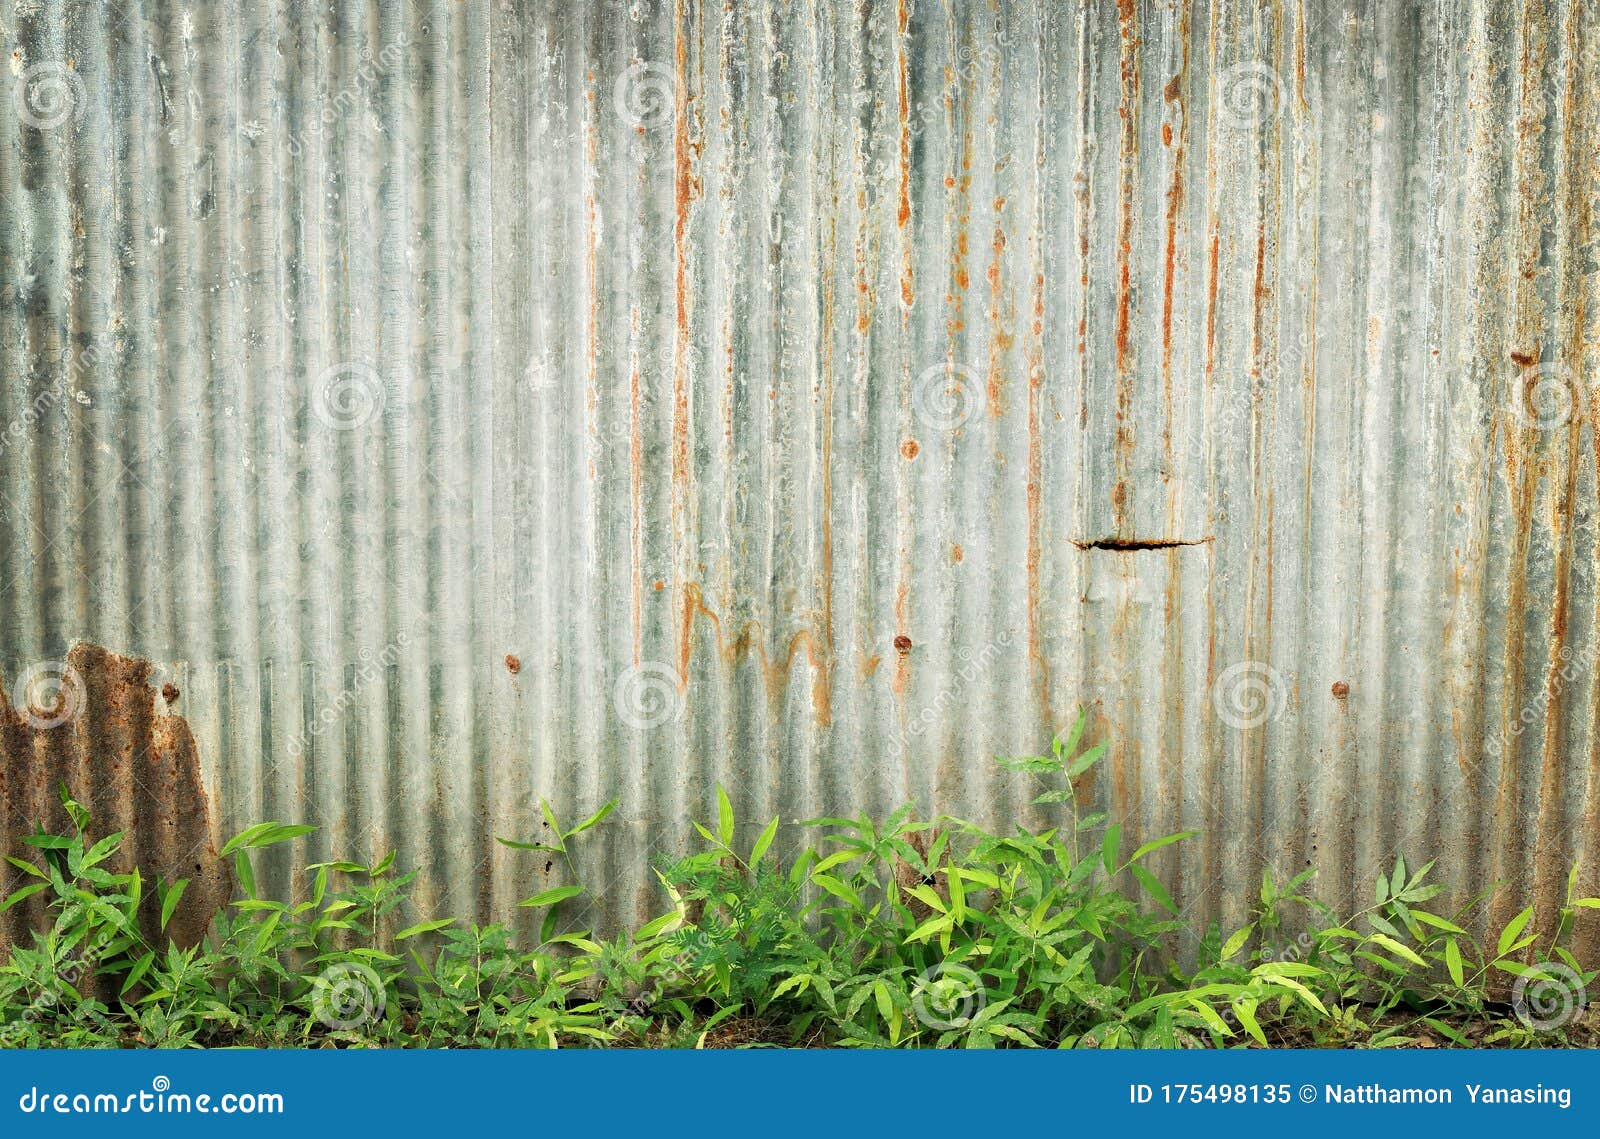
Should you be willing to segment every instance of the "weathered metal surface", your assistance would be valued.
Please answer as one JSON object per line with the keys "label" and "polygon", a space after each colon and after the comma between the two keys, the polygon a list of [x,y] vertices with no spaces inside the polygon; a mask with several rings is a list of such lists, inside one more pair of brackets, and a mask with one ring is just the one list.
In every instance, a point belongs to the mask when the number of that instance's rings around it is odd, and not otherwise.
{"label": "weathered metal surface", "polygon": [[[158,705],[149,661],[127,659],[90,645],[77,645],[64,660],[33,665],[0,693],[0,821],[7,851],[41,866],[53,854],[15,842],[41,824],[49,834],[71,835],[73,826],[59,798],[62,785],[94,816],[93,841],[115,831],[127,832],[121,850],[101,865],[117,873],[140,868],[146,900],[140,911],[144,931],[153,944],[163,944],[156,880],[189,880],[165,934],[185,947],[197,943],[214,913],[232,898],[232,876],[226,863],[219,859],[195,741],[184,720],[171,707],[182,695],[169,680]],[[10,943],[31,944],[25,930],[45,922],[47,898],[37,893],[0,917],[0,952]],[[0,875],[6,893],[33,880],[8,865]]]}
{"label": "weathered metal surface", "polygon": [[1361,896],[1396,852],[1433,857],[1455,885],[1499,880],[1494,916],[1530,896],[1549,912],[1575,860],[1593,893],[1600,796],[1595,233],[1600,27],[1595,0],[939,2],[269,4],[235,0],[213,5],[21,5],[0,16],[16,98],[0,120],[0,456],[0,665],[9,677],[80,636],[166,662],[176,675],[226,827],[269,816],[322,823],[311,855],[400,849],[424,868],[424,907],[505,914],[545,871],[490,837],[537,832],[539,795],[574,816],[617,794],[624,807],[584,855],[614,914],[657,904],[643,861],[680,844],[722,780],[747,820],[918,804],[998,822],[1024,811],[1031,790],[995,777],[989,755],[1036,748],[1083,703],[1113,750],[1091,793],[1135,834],[1202,829],[1157,864],[1193,916],[1238,921],[1262,874],[1318,865],[1331,898]]}

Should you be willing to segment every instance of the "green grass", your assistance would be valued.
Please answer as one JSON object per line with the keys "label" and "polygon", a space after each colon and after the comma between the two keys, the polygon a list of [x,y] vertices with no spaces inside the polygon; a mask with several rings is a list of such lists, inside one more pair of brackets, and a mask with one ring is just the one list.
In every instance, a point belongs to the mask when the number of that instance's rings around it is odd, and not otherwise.
{"label": "green grass", "polygon": [[885,1047],[1091,1047],[1571,1045],[1600,1042],[1582,1007],[1597,974],[1567,949],[1576,914],[1600,899],[1574,897],[1575,867],[1559,914],[1521,910],[1488,945],[1468,933],[1484,895],[1439,913],[1431,863],[1412,869],[1402,860],[1376,882],[1371,906],[1340,918],[1313,896],[1311,871],[1282,883],[1264,879],[1250,922],[1238,930],[1191,929],[1146,863],[1152,853],[1192,836],[1175,833],[1127,850],[1118,824],[1080,814],[1072,783],[1101,758],[1104,744],[1079,752],[1083,720],[1046,755],[1000,760],[1005,768],[1048,785],[1035,802],[1060,816],[1058,826],[998,835],[953,817],[919,823],[906,808],[879,822],[863,817],[812,820],[816,842],[784,865],[774,853],[775,818],[745,847],[725,793],[713,825],[695,824],[702,846],[656,866],[664,913],[615,940],[569,930],[562,917],[581,893],[570,853],[616,804],[567,829],[545,803],[549,840],[505,845],[563,861],[574,882],[521,903],[540,912],[538,938],[520,942],[508,929],[441,917],[397,929],[415,874],[399,872],[392,854],[375,864],[332,862],[308,866],[304,901],[260,897],[254,874],[254,852],[301,838],[312,828],[263,822],[227,843],[243,896],[216,916],[204,943],[183,950],[146,930],[165,929],[186,887],[109,870],[123,834],[96,836],[88,813],[62,789],[71,833],[27,835],[9,859],[20,884],[0,909],[43,894],[54,922],[0,966],[0,1044],[17,1047],[361,1046],[420,1047],[692,1046],[730,1044]]}

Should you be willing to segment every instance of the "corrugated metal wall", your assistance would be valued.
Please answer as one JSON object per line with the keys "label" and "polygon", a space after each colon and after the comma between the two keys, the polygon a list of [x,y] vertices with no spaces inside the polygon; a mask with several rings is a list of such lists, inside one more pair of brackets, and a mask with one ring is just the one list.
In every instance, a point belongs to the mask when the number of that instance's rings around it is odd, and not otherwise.
{"label": "corrugated metal wall", "polygon": [[1600,280],[1592,216],[1600,183],[1600,6],[1593,0],[1242,3],[815,0],[808,3],[42,3],[0,13],[13,99],[0,119],[0,672],[10,681],[80,637],[153,658],[180,688],[223,830],[268,816],[321,823],[314,854],[400,850],[423,869],[423,908],[500,914],[546,881],[543,865],[490,839],[537,833],[539,795],[573,818],[616,794],[624,808],[588,845],[587,872],[616,914],[659,904],[644,862],[679,846],[722,780],[747,821],[918,804],[1003,823],[1033,792],[995,775],[989,756],[1041,748],[1081,702],[1112,749],[1092,794],[1137,835],[1202,828],[1159,866],[1191,914],[1237,921],[1262,872],[1318,865],[1329,898],[1360,896],[1392,856],[1436,857],[1455,883],[1509,882],[1494,904],[1554,903],[1579,857],[1593,893],[1600,799],[1596,346]]}

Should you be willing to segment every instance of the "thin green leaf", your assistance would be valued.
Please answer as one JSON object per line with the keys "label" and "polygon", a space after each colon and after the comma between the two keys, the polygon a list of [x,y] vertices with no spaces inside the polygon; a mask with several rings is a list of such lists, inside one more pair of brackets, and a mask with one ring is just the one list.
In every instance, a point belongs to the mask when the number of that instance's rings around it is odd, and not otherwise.
{"label": "thin green leaf", "polygon": [[519,907],[535,907],[549,905],[580,895],[584,892],[582,886],[562,886],[541,892],[519,903]]}
{"label": "thin green leaf", "polygon": [[1523,929],[1532,918],[1533,910],[1531,906],[1514,916],[1500,934],[1497,945],[1496,957],[1503,957],[1508,953]]}
{"label": "thin green leaf", "polygon": [[718,835],[723,845],[731,846],[734,837],[735,823],[732,805],[720,782],[716,787],[718,818]]}

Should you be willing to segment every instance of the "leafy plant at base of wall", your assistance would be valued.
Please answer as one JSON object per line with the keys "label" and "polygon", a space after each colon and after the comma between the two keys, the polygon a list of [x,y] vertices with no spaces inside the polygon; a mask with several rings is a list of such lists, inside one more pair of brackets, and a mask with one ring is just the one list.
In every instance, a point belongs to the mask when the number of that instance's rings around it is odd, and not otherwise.
{"label": "leafy plant at base of wall", "polygon": [[[1129,875],[1158,907],[1175,916],[1177,905],[1142,863],[1147,856],[1194,833],[1184,832],[1156,838],[1124,856],[1119,824],[1104,827],[1097,849],[1082,850],[1083,835],[1104,822],[1103,816],[1080,817],[1074,783],[1106,753],[1103,744],[1079,751],[1086,716],[1081,714],[1067,738],[1054,740],[1050,754],[1000,760],[1008,769],[1057,782],[1035,798],[1036,805],[1066,806],[1064,824],[1036,833],[991,834],[959,818],[918,825],[902,809],[881,830],[868,819],[813,819],[835,851],[811,855],[810,884],[819,889],[811,910],[834,935],[829,958],[806,971],[791,972],[774,996],[815,995],[817,1003],[796,1017],[802,1027],[828,1022],[847,1044],[899,1046],[908,1043],[938,1046],[1175,1044],[1217,1022],[1202,993],[1183,1001],[1151,1001],[1164,978],[1145,964],[1164,936],[1184,927],[1182,923],[1148,912],[1114,885]],[[947,988],[953,976],[965,990],[953,1004]]]}

